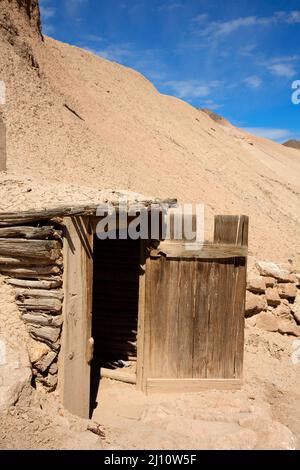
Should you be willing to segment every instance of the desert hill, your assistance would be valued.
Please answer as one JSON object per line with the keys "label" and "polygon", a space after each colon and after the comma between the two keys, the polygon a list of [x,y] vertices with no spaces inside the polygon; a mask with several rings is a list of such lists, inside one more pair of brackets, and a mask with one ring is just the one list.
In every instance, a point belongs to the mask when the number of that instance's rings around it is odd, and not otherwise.
{"label": "desert hill", "polygon": [[201,111],[205,113],[215,122],[224,126],[226,126],[233,127],[231,123],[221,115],[207,108],[202,108]]}
{"label": "desert hill", "polygon": [[300,141],[296,140],[290,140],[286,142],[283,145],[287,147],[294,148],[300,150]]}
{"label": "desert hill", "polygon": [[250,249],[252,254],[277,261],[300,258],[300,155],[292,150],[268,140],[252,136],[232,126],[225,126],[213,121],[207,114],[176,98],[160,94],[148,80],[137,72],[83,50],[41,35],[38,2],[34,0],[0,0],[0,79],[6,82],[7,104],[0,109],[6,123],[8,146],[8,171],[1,194],[0,211],[21,205],[22,199],[12,195],[8,181],[17,182],[25,178],[32,180],[32,187],[39,187],[39,198],[48,185],[57,188],[56,197],[65,203],[64,185],[74,184],[96,189],[105,188],[122,188],[162,197],[174,196],[185,202],[202,202],[206,205],[207,233],[211,235],[212,216],[216,213],[245,213],[251,217]]}

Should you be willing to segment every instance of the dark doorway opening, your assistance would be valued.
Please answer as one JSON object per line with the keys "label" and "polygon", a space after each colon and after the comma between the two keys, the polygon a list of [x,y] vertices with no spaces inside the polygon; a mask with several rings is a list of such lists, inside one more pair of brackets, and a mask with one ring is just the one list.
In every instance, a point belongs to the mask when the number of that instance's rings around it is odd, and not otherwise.
{"label": "dark doorway opening", "polygon": [[95,234],[94,243],[93,293],[92,335],[94,339],[94,358],[92,363],[91,390],[91,407],[95,408],[100,379],[101,375],[105,376],[104,370],[109,376],[114,370],[119,378],[123,371],[125,375],[136,374],[137,354],[137,340],[139,292],[140,258],[140,240],[100,240]]}

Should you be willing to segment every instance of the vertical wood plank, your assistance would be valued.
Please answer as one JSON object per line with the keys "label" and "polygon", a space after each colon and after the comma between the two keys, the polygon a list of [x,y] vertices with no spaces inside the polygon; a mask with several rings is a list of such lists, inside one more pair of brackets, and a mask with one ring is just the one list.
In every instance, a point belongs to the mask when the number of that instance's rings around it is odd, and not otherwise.
{"label": "vertical wood plank", "polygon": [[146,255],[147,245],[146,241],[142,240],[140,242],[140,265],[139,288],[139,303],[138,324],[137,347],[137,368],[136,372],[137,378],[137,390],[143,390],[144,379],[145,357],[145,319],[146,297]]}
{"label": "vertical wood plank", "polygon": [[207,261],[195,262],[195,290],[194,294],[195,298],[194,315],[193,355],[193,369],[192,378],[206,378],[207,374],[207,361],[208,339],[209,316],[210,306],[210,294],[209,283],[211,262]]}
{"label": "vertical wood plank", "polygon": [[[225,285],[223,287],[226,294],[226,299],[224,306],[226,305],[227,313],[225,318],[223,318],[224,325],[224,329],[221,349],[223,350],[224,354],[222,362],[222,376],[226,378],[231,377],[242,378],[244,347],[244,323],[245,301],[246,287],[247,267],[246,258],[235,258],[231,260],[231,264],[224,280]],[[248,246],[249,218],[243,215],[241,216],[215,216],[215,224],[214,239],[215,243],[234,243],[241,246]]]}
{"label": "vertical wood plank", "polygon": [[181,261],[177,262],[179,271],[178,288],[176,294],[176,301],[178,305],[177,320],[177,331],[176,337],[173,332],[173,343],[177,345],[174,356],[177,362],[177,378],[188,378],[193,376],[194,336],[194,323],[195,301],[195,262],[191,260],[188,261]]}
{"label": "vertical wood plank", "polygon": [[59,371],[59,389],[63,404],[70,412],[84,418],[89,418],[90,394],[90,349],[89,344],[91,336],[92,312],[92,287],[93,265],[93,233],[88,216],[69,219],[65,219],[66,230],[64,244],[64,301],[63,312],[64,320],[62,338],[62,348],[59,360],[60,364]]}
{"label": "vertical wood plank", "polygon": [[236,278],[235,290],[234,303],[234,310],[235,326],[236,330],[234,334],[236,339],[235,344],[234,376],[234,377],[238,379],[242,379],[243,375],[244,344],[245,318],[245,310],[247,275],[247,260],[244,258],[236,258],[235,262]]}
{"label": "vertical wood plank", "polygon": [[249,220],[248,216],[243,215],[241,216],[229,216],[219,215],[215,217],[214,240],[215,243],[228,244],[234,244],[244,246],[248,246],[248,232]]}
{"label": "vertical wood plank", "polygon": [[151,326],[150,322],[151,314],[151,307],[152,297],[154,294],[152,291],[152,268],[153,264],[151,259],[147,256],[146,261],[145,286],[145,295],[144,318],[143,322],[144,324],[144,355],[143,362],[142,381],[141,385],[142,391],[147,392],[147,380],[149,376],[150,372],[150,348]]}

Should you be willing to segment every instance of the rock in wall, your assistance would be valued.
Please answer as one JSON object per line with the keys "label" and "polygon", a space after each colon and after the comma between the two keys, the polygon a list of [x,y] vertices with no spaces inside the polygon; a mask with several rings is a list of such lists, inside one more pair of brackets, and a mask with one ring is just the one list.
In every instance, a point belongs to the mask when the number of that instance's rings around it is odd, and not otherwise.
{"label": "rock in wall", "polygon": [[257,268],[259,275],[256,277],[248,279],[246,302],[246,314],[247,320],[246,324],[271,332],[278,332],[285,335],[300,337],[300,276],[296,271],[284,269],[274,263],[264,262],[257,262]]}

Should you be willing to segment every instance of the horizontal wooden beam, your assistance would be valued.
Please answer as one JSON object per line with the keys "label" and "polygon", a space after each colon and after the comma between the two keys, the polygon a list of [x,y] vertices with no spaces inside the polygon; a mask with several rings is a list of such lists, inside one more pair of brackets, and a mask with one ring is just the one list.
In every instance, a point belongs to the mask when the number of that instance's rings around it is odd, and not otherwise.
{"label": "horizontal wooden beam", "polygon": [[[35,210],[0,213],[0,227],[10,226],[13,225],[27,223],[40,220],[50,220],[57,217],[67,217],[91,215],[95,215],[98,207],[106,204],[102,202],[96,204],[78,205],[64,205],[52,208],[40,210]],[[153,204],[164,206],[173,207],[177,206],[177,199],[168,198],[163,200],[157,199],[149,199],[132,201],[128,201],[128,206],[142,206],[148,208]],[[107,203],[116,208],[118,212],[119,203],[118,201],[111,201]]]}
{"label": "horizontal wooden beam", "polygon": [[243,382],[241,379],[198,379],[194,378],[186,379],[171,379],[149,378],[146,384],[147,388],[147,392],[154,392],[187,393],[196,393],[202,390],[237,390],[242,388]]}
{"label": "horizontal wooden beam", "polygon": [[17,288],[15,292],[15,293],[17,299],[22,298],[30,298],[34,297],[38,299],[47,298],[57,299],[61,301],[62,301],[64,296],[62,290],[55,290],[33,289],[23,289]]}
{"label": "horizontal wooden beam", "polygon": [[19,257],[14,257],[14,258],[6,256],[0,256],[0,271],[2,267],[9,266],[22,267],[26,268],[31,266],[35,266],[37,264],[40,266],[47,266],[51,265],[62,266],[63,264],[63,259],[62,257],[55,260],[51,260],[47,258],[37,258],[39,259],[28,258],[20,255]]}
{"label": "horizontal wooden beam", "polygon": [[19,257],[29,258],[36,259],[42,259],[55,260],[61,257],[62,247],[61,242],[52,240],[30,240],[20,239],[0,238],[0,256]]}
{"label": "horizontal wooden beam", "polygon": [[38,281],[34,280],[12,279],[7,279],[7,284],[14,286],[14,287],[32,289],[39,289],[50,290],[58,288],[62,286],[62,280],[60,279],[52,279],[48,281],[46,280],[45,280]]}
{"label": "horizontal wooden beam", "polygon": [[61,269],[57,266],[32,266],[27,268],[23,268],[14,266],[0,266],[0,273],[7,276],[15,278],[28,279],[47,280],[51,280],[51,275],[57,276],[57,275],[61,274]]}
{"label": "horizontal wooden beam", "polygon": [[30,310],[35,311],[33,310],[43,311],[60,312],[62,308],[62,304],[61,300],[60,300],[53,298],[42,297],[38,298],[26,296],[25,298],[20,297],[18,298],[17,303],[18,306],[27,309],[25,310]]}
{"label": "horizontal wooden beam", "polygon": [[20,226],[22,227],[16,226],[18,227],[10,227],[0,228],[0,238],[4,238],[39,239],[58,239],[62,238],[62,231],[55,230],[54,227],[49,226],[39,227],[32,227]]}
{"label": "horizontal wooden beam", "polygon": [[170,259],[224,259],[238,257],[247,257],[248,251],[247,247],[238,245],[205,243],[200,249],[187,249],[185,243],[178,243],[170,241],[171,242],[162,242],[158,248],[150,250],[150,256],[154,258],[163,255]]}
{"label": "horizontal wooden beam", "polygon": [[125,372],[124,373],[122,369],[115,369],[101,368],[100,372],[101,376],[101,378],[106,378],[131,384],[136,384],[136,374]]}

